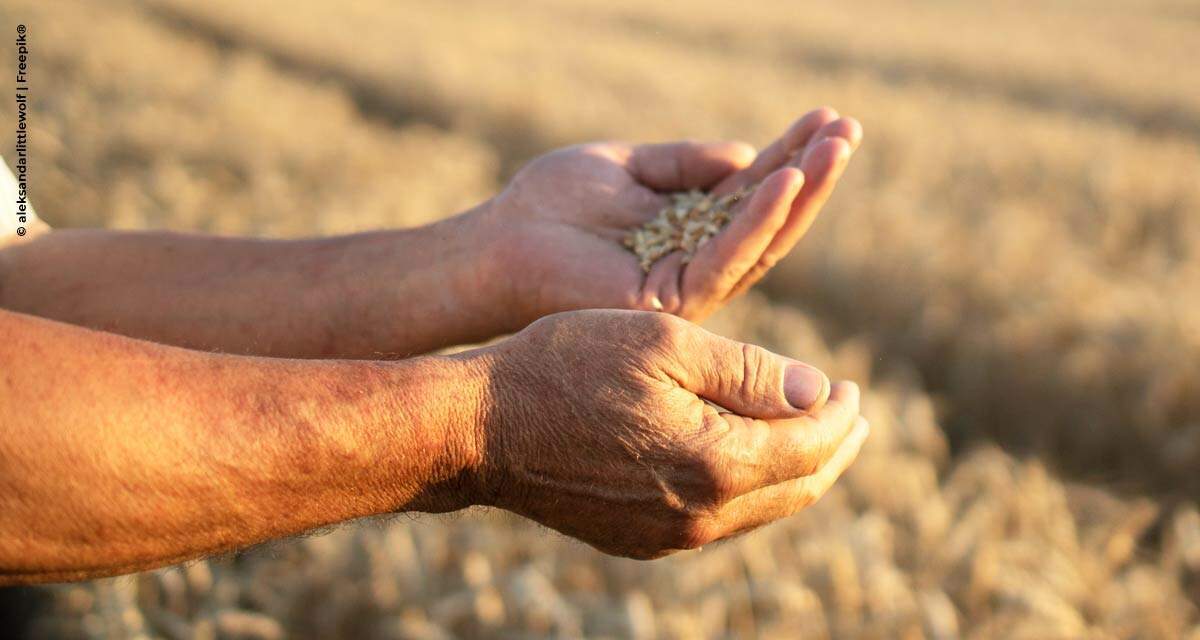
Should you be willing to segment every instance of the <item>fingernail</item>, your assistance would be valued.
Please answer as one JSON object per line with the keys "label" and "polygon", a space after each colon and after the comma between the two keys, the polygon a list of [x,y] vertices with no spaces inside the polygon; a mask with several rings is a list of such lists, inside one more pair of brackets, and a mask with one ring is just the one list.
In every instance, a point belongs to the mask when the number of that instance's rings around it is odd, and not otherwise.
{"label": "fingernail", "polygon": [[812,408],[826,395],[829,384],[828,380],[823,373],[811,367],[803,365],[788,365],[785,371],[784,378],[784,391],[787,401],[795,408],[807,410]]}

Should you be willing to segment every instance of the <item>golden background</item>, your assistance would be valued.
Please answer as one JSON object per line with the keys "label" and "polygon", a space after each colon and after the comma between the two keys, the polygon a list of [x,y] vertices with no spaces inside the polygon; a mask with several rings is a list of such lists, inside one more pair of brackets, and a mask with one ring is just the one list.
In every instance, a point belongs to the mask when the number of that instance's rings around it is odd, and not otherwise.
{"label": "golden background", "polygon": [[[735,541],[649,564],[610,558],[511,516],[484,513],[363,523],[229,557],[113,580],[48,588],[32,632],[43,637],[437,638],[453,636],[555,637],[1200,638],[1200,63],[1200,3],[1184,0],[1098,0],[769,2],[592,0],[286,2],[245,0],[110,2],[4,0],[0,24],[27,23],[32,51],[32,196],[42,217],[57,227],[168,228],[276,236],[309,235],[418,224],[454,213],[493,194],[520,165],[544,150],[593,139],[736,138],[763,145],[801,113],[825,103],[862,120],[866,140],[813,232],[758,290],[712,320],[709,328],[824,366],[832,375],[862,380],[873,437],[844,481],[812,510]],[[0,153],[11,155],[12,135],[5,126]]]}

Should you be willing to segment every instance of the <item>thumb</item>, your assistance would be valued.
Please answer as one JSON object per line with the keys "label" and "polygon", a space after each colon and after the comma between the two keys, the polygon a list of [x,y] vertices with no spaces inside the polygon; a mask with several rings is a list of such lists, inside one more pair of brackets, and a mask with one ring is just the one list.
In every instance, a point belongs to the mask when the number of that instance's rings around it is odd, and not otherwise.
{"label": "thumb", "polygon": [[682,336],[678,336],[677,345],[667,371],[684,389],[740,415],[753,418],[767,419],[793,417],[820,409],[830,394],[830,381],[824,373],[812,366],[774,353],[756,345],[730,340],[689,324]]}

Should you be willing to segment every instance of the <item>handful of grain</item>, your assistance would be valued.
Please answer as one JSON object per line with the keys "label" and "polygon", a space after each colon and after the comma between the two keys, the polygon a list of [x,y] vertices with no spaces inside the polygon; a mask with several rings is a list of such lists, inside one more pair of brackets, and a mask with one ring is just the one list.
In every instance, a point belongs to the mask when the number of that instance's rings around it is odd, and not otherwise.
{"label": "handful of grain", "polygon": [[641,268],[648,273],[651,265],[660,258],[676,250],[683,251],[683,262],[687,263],[695,252],[724,227],[732,218],[732,207],[752,191],[756,185],[750,185],[718,198],[696,189],[670,194],[671,203],[658,212],[654,218],[628,233],[622,244],[639,257]]}

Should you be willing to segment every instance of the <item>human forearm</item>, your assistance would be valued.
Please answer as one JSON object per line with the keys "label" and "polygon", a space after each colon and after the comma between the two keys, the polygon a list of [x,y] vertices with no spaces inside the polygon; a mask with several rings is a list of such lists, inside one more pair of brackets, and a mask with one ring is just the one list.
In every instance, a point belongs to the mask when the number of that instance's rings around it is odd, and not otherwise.
{"label": "human forearm", "polygon": [[142,342],[0,311],[0,583],[74,579],[124,572],[236,548],[357,517],[400,510],[452,510],[469,504],[466,479],[476,462],[474,440],[486,384],[472,358],[422,358],[399,363],[273,360],[197,353]]}
{"label": "human forearm", "polygon": [[0,251],[0,307],[134,337],[197,349],[272,356],[364,358],[406,356],[453,344],[479,340],[513,328],[496,300],[503,292],[490,281],[493,275],[489,251],[491,234],[483,217],[473,212],[432,225],[411,229],[302,240],[265,240],[156,232],[133,233],[96,230],[60,231]]}
{"label": "human forearm", "polygon": [[545,317],[503,343],[449,357],[420,358],[400,363],[276,360],[196,353],[0,311],[0,583],[77,579],[127,572],[239,547],[366,515],[403,510],[448,511],[476,504],[512,510],[613,554],[648,559],[707,544],[801,511],[818,498],[852,462],[867,433],[854,384],[833,384],[809,365],[719,337],[666,314],[599,310]]}

